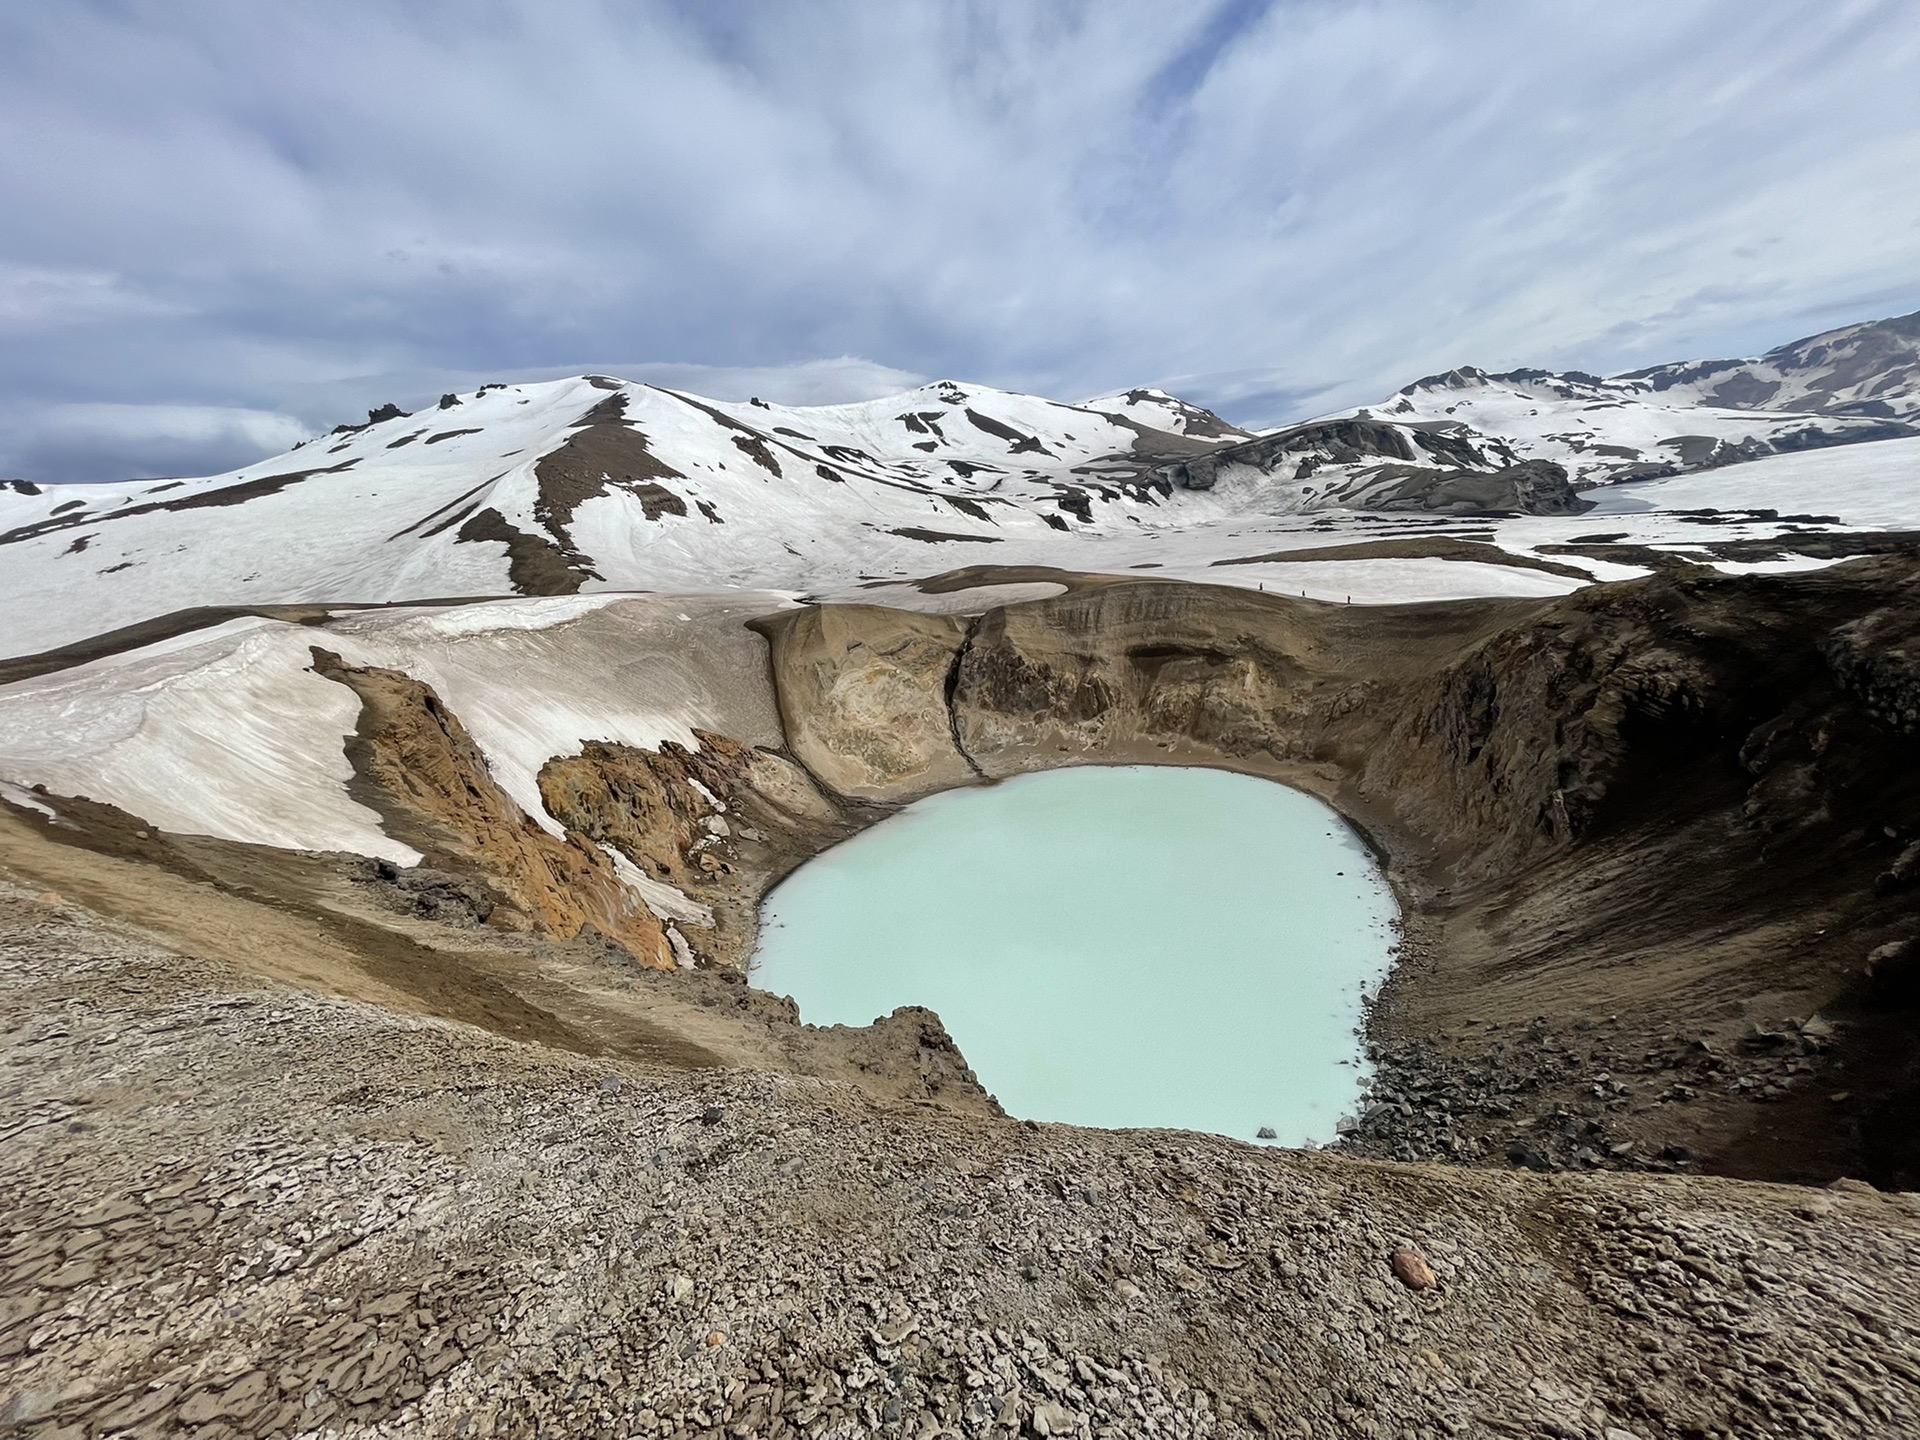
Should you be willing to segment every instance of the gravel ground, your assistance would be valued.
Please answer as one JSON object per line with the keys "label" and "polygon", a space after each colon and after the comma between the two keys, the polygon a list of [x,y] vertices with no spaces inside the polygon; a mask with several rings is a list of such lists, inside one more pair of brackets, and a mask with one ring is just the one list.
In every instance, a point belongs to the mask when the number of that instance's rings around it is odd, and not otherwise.
{"label": "gravel ground", "polygon": [[1850,1182],[1822,1191],[1675,1175],[1510,1173],[1269,1150],[1175,1132],[1093,1132],[882,1104],[849,1084],[748,1069],[662,1070],[555,1051],[468,1027],[263,984],[213,956],[187,957],[50,894],[0,884],[1,1192],[8,1196],[0,1287],[0,1432],[42,1436],[1229,1436],[1887,1436],[1920,1433],[1920,1204]]}

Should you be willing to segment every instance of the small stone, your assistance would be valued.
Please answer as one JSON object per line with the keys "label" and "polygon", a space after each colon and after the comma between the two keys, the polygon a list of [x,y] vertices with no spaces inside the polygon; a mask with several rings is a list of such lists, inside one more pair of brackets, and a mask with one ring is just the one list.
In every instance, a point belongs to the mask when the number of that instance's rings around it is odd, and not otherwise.
{"label": "small stone", "polygon": [[683,1274],[676,1274],[669,1279],[667,1287],[669,1297],[672,1302],[677,1303],[683,1300],[692,1293],[694,1286],[692,1280]]}
{"label": "small stone", "polygon": [[705,1126],[711,1127],[720,1124],[724,1116],[724,1111],[721,1106],[714,1105],[706,1108],[701,1115],[701,1123]]}
{"label": "small stone", "polygon": [[1433,1271],[1425,1256],[1416,1248],[1408,1246],[1394,1248],[1389,1257],[1392,1273],[1408,1288],[1417,1292],[1433,1288],[1437,1282]]}
{"label": "small stone", "polygon": [[600,1089],[601,1093],[609,1095],[616,1094],[621,1090],[623,1083],[620,1076],[607,1076],[601,1082]]}
{"label": "small stone", "polygon": [[1277,1132],[1272,1126],[1261,1126],[1256,1133],[1256,1138],[1262,1140],[1273,1140],[1277,1139]]}
{"label": "small stone", "polygon": [[715,1330],[710,1332],[706,1338],[706,1345],[710,1348],[717,1348],[725,1344],[727,1336],[721,1331]]}
{"label": "small stone", "polygon": [[1036,1406],[1030,1420],[1030,1426],[1035,1434],[1042,1437],[1071,1435],[1076,1428],[1072,1412],[1055,1402],[1044,1402]]}
{"label": "small stone", "polygon": [[97,1265],[94,1259],[77,1259],[69,1262],[39,1282],[49,1289],[60,1290],[72,1289],[93,1281],[97,1274]]}

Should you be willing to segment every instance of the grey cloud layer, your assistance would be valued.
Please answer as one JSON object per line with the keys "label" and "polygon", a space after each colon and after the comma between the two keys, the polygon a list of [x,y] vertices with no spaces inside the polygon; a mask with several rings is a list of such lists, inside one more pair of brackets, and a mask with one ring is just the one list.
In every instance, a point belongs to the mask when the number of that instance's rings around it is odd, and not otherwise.
{"label": "grey cloud layer", "polygon": [[656,364],[688,385],[819,400],[947,374],[1070,397],[1136,383],[1169,383],[1253,423],[1374,397],[1421,372],[1466,362],[1611,367],[1755,347],[1920,302],[1920,8],[1907,3],[1373,3],[783,4],[188,3],[15,6],[0,16],[0,471],[88,479],[238,463],[270,437],[483,378]]}

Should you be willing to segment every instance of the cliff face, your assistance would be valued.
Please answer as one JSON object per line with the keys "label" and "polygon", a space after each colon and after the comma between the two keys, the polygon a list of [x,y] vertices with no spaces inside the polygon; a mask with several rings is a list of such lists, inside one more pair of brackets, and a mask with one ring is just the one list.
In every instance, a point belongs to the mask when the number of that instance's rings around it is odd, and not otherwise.
{"label": "cliff face", "polygon": [[863,800],[902,801],[970,782],[979,777],[955,746],[945,700],[956,658],[969,630],[964,618],[865,606],[827,606],[785,613],[756,623],[776,643],[781,655],[777,687],[783,724],[794,753],[820,781],[842,795]]}
{"label": "cliff face", "polygon": [[1914,818],[1907,763],[1910,672],[1904,646],[1916,621],[1913,559],[1889,557],[1789,580],[1669,574],[1569,595],[1442,666],[1380,714],[1379,740],[1357,772],[1362,789],[1396,796],[1410,824],[1461,831],[1482,871],[1574,842],[1626,831],[1683,807],[1699,818],[1722,810],[1727,843],[1773,838],[1811,826],[1867,844],[1861,862],[1871,868],[1884,847],[1865,832],[1904,828]]}

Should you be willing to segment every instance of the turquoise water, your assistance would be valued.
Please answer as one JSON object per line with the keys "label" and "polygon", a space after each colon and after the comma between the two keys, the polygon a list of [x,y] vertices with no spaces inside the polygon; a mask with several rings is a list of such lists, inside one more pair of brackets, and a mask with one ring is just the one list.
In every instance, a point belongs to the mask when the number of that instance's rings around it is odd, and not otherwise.
{"label": "turquoise water", "polygon": [[803,866],[767,896],[751,981],[762,989],[795,997],[806,1023],[863,1025],[908,1003],[936,1010],[984,1085],[1017,1117],[1107,1127],[1179,1127],[1252,1139],[1266,1126],[1286,1145],[1333,1139],[1337,1118],[1355,1108],[1364,1071],[1356,1027],[1389,962],[1396,905],[1357,834],[1319,800],[1272,782],[1204,768],[1090,767],[1047,772],[924,799]]}

